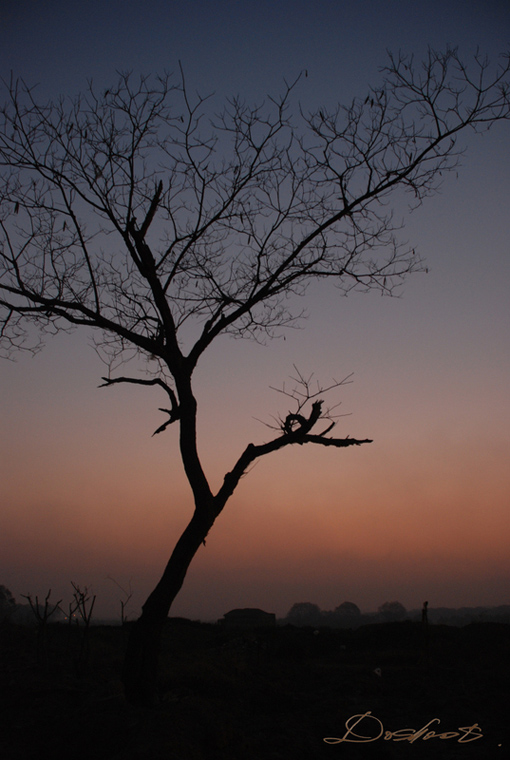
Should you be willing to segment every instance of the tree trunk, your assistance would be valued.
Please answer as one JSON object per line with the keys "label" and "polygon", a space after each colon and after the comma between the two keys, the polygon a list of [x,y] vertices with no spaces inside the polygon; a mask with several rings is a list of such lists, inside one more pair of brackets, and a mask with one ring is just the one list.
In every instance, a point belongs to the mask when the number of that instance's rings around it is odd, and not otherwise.
{"label": "tree trunk", "polygon": [[199,547],[204,542],[208,532],[214,521],[214,516],[210,508],[197,508],[193,517],[178,542],[159,582],[142,607],[142,614],[130,631],[123,669],[123,680],[126,698],[134,705],[149,707],[154,706],[159,701],[158,686],[159,664],[164,627],[173,601],[181,588],[189,566]]}
{"label": "tree trunk", "polygon": [[153,707],[158,703],[158,667],[161,649],[162,632],[164,626],[150,621],[143,614],[134,624],[129,635],[128,644],[124,662],[123,675],[124,688],[126,699],[135,706]]}

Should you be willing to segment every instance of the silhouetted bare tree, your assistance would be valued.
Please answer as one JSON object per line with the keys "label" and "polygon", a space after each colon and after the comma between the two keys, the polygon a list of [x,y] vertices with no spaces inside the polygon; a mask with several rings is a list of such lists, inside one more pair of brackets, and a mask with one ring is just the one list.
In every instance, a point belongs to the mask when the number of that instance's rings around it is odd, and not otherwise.
{"label": "silhouetted bare tree", "polygon": [[94,606],[96,599],[96,595],[91,597],[89,590],[86,586],[82,589],[79,585],[71,581],[73,589],[74,609],[76,610],[84,625],[80,649],[75,661],[75,666],[79,675],[81,675],[89,664],[90,650],[90,625]]}
{"label": "silhouetted bare tree", "polygon": [[[0,119],[0,303],[3,315],[1,335],[6,350],[38,348],[34,325],[47,332],[79,326],[95,328],[98,349],[111,365],[105,384],[126,383],[160,387],[168,396],[167,418],[156,433],[176,422],[183,465],[193,493],[194,513],[131,635],[125,667],[125,686],[130,699],[147,703],[154,698],[160,632],[193,557],[250,464],[259,457],[290,445],[306,443],[342,447],[366,442],[349,438],[332,438],[319,422],[325,415],[321,395],[304,393],[270,442],[247,445],[215,494],[198,457],[193,373],[202,355],[220,334],[263,339],[300,318],[292,296],[303,296],[310,280],[333,279],[344,294],[353,289],[392,292],[407,274],[423,267],[413,249],[400,245],[387,203],[394,190],[403,188],[414,205],[436,190],[443,174],[458,165],[460,133],[487,129],[495,121],[509,117],[508,55],[494,68],[478,54],[467,68],[453,49],[415,63],[412,57],[390,56],[377,87],[348,105],[308,112],[291,106],[297,83],[285,84],[282,95],[252,107],[239,98],[228,100],[221,111],[207,119],[209,99],[189,93],[183,78],[122,76],[113,87],[99,93],[92,85],[78,98],[39,103],[35,89],[16,79],[5,84]],[[117,376],[120,363],[139,353],[147,359],[146,375]],[[307,411],[299,403],[315,399]]]}
{"label": "silhouetted bare tree", "polygon": [[52,615],[60,611],[61,599],[55,604],[50,604],[49,599],[51,595],[51,589],[49,589],[44,601],[44,606],[40,603],[37,594],[34,602],[31,595],[23,595],[28,601],[33,614],[37,622],[37,663],[47,668],[48,662],[47,644],[46,635],[48,622]]}

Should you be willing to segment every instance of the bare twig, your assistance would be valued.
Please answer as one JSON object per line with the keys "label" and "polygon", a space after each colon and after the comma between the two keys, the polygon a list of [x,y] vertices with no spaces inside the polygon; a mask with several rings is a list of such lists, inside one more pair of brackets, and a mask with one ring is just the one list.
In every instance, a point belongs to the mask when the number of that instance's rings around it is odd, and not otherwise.
{"label": "bare twig", "polygon": [[[262,423],[271,429],[279,430],[288,434],[305,424],[305,419],[303,412],[306,406],[315,399],[323,396],[329,392],[352,382],[353,372],[339,381],[334,379],[329,385],[324,386],[314,379],[313,373],[307,377],[293,364],[296,377],[290,377],[294,384],[290,389],[284,383],[281,388],[269,386],[275,391],[291,399],[295,405],[293,410],[288,412],[285,418],[279,417],[274,418],[276,425]],[[340,406],[341,402],[324,408],[322,398],[319,406],[314,407],[320,410],[320,416],[312,422],[309,429],[320,419],[328,421],[329,425],[320,435],[324,435],[332,429],[340,417],[349,416],[349,414],[333,414],[334,410]]]}
{"label": "bare twig", "polygon": [[129,585],[127,590],[112,577],[109,575],[106,577],[113,582],[123,593],[125,598],[120,600],[121,612],[121,625],[124,625],[127,620],[126,612],[126,608],[130,601],[133,595],[131,580],[129,581]]}

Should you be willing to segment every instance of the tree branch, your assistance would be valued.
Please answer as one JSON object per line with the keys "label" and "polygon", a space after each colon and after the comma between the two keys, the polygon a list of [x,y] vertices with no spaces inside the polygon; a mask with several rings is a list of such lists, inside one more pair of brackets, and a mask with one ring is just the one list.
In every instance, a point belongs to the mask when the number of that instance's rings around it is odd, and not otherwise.
{"label": "tree branch", "polygon": [[[264,444],[256,445],[250,443],[246,448],[230,472],[225,475],[223,484],[214,498],[218,514],[234,491],[250,464],[258,458],[290,445],[297,444],[301,445],[310,443],[341,448],[360,445],[373,442],[372,439],[355,439],[348,436],[344,438],[327,438],[326,433],[333,427],[330,426],[320,434],[313,434],[309,432],[321,417],[322,401],[315,401],[312,405],[312,409],[308,419],[300,414],[289,414],[283,424],[284,434]],[[299,427],[293,426],[296,421]]]}
{"label": "tree branch", "polygon": [[[411,192],[411,207],[438,189],[443,174],[454,169],[462,152],[455,143],[463,132],[478,131],[510,116],[509,57],[504,56],[499,67],[490,68],[486,59],[476,55],[470,71],[453,49],[440,53],[430,51],[422,66],[403,55],[390,57],[379,85],[349,105],[291,113],[291,96],[297,83],[286,84],[281,96],[252,107],[236,97],[205,126],[206,97],[189,98],[184,81],[173,88],[166,76],[154,80],[124,76],[101,97],[92,90],[77,99],[38,104],[33,90],[19,80],[6,85],[6,103],[0,107],[0,154],[2,189],[0,196],[0,285],[5,316],[2,338],[18,346],[22,337],[17,325],[28,317],[42,325],[54,316],[79,325],[88,320],[120,355],[133,344],[141,353],[155,353],[175,370],[186,355],[190,369],[220,332],[263,339],[300,318],[289,295],[303,296],[312,279],[333,278],[341,291],[377,289],[390,295],[408,273],[424,268],[413,249],[400,244],[387,200],[399,186]],[[176,333],[186,323],[197,327],[186,349]],[[150,340],[159,322],[163,329],[161,346]],[[158,211],[162,224],[152,224]]]}
{"label": "tree branch", "polygon": [[322,435],[303,434],[305,435],[293,434],[289,435],[285,434],[267,443],[259,445],[249,444],[240,457],[231,471],[225,475],[223,484],[216,495],[215,500],[216,509],[219,514],[237,486],[250,464],[258,458],[290,445],[310,443],[341,448],[352,446],[357,446],[367,443],[372,443],[373,439],[356,439],[348,437],[342,439],[338,438],[327,438]]}
{"label": "tree branch", "polygon": [[161,408],[159,410],[169,414],[169,419],[154,432],[153,436],[164,431],[168,426],[179,419],[181,415],[180,406],[175,393],[171,387],[160,378],[145,379],[137,378],[123,377],[111,378],[103,377],[104,382],[98,387],[108,387],[115,384],[122,383],[128,383],[149,386],[158,385],[163,388],[170,398],[171,404],[171,409]]}

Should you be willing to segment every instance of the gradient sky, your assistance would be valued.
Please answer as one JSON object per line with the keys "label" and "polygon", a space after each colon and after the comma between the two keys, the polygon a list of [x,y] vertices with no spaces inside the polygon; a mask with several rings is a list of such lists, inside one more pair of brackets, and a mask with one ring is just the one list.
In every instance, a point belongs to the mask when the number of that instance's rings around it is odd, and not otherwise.
{"label": "gradient sky", "polygon": [[[328,610],[349,599],[368,612],[386,601],[398,600],[411,610],[428,598],[431,607],[510,604],[510,432],[509,257],[510,124],[502,124],[482,138],[470,139],[459,177],[448,176],[440,193],[406,218],[403,236],[426,258],[430,273],[411,276],[398,299],[363,294],[342,298],[328,286],[312,287],[306,305],[310,316],[301,329],[266,347],[222,338],[205,357],[196,377],[203,462],[216,485],[248,443],[267,441],[268,431],[258,420],[288,409],[270,388],[285,381],[295,365],[325,383],[353,372],[353,383],[340,389],[336,398],[348,416],[339,420],[338,435],[375,439],[371,446],[333,451],[320,447],[293,447],[260,460],[238,488],[196,558],[171,614],[210,620],[237,606],[260,607],[283,617],[295,602],[311,601]],[[120,593],[108,576],[133,589],[132,616],[159,578],[173,545],[191,515],[191,498],[179,463],[175,429],[154,438],[150,435],[163,420],[157,408],[167,400],[156,390],[125,386],[97,389],[105,369],[92,349],[90,334],[78,332],[49,339],[43,353],[0,364],[0,581],[18,598],[27,593],[70,599],[71,580],[97,593],[97,616],[116,616]],[[220,96],[241,92],[249,101],[278,90],[283,78],[308,68],[305,98],[328,105],[364,94],[390,48],[422,55],[428,46],[458,45],[467,57],[478,46],[494,58],[510,44],[510,7],[507,0],[440,2],[296,0],[81,1],[19,0],[0,4],[0,76],[21,75],[47,96],[77,93],[90,77],[101,86],[114,80],[116,71],[156,72],[175,69],[181,59],[191,87]]]}

